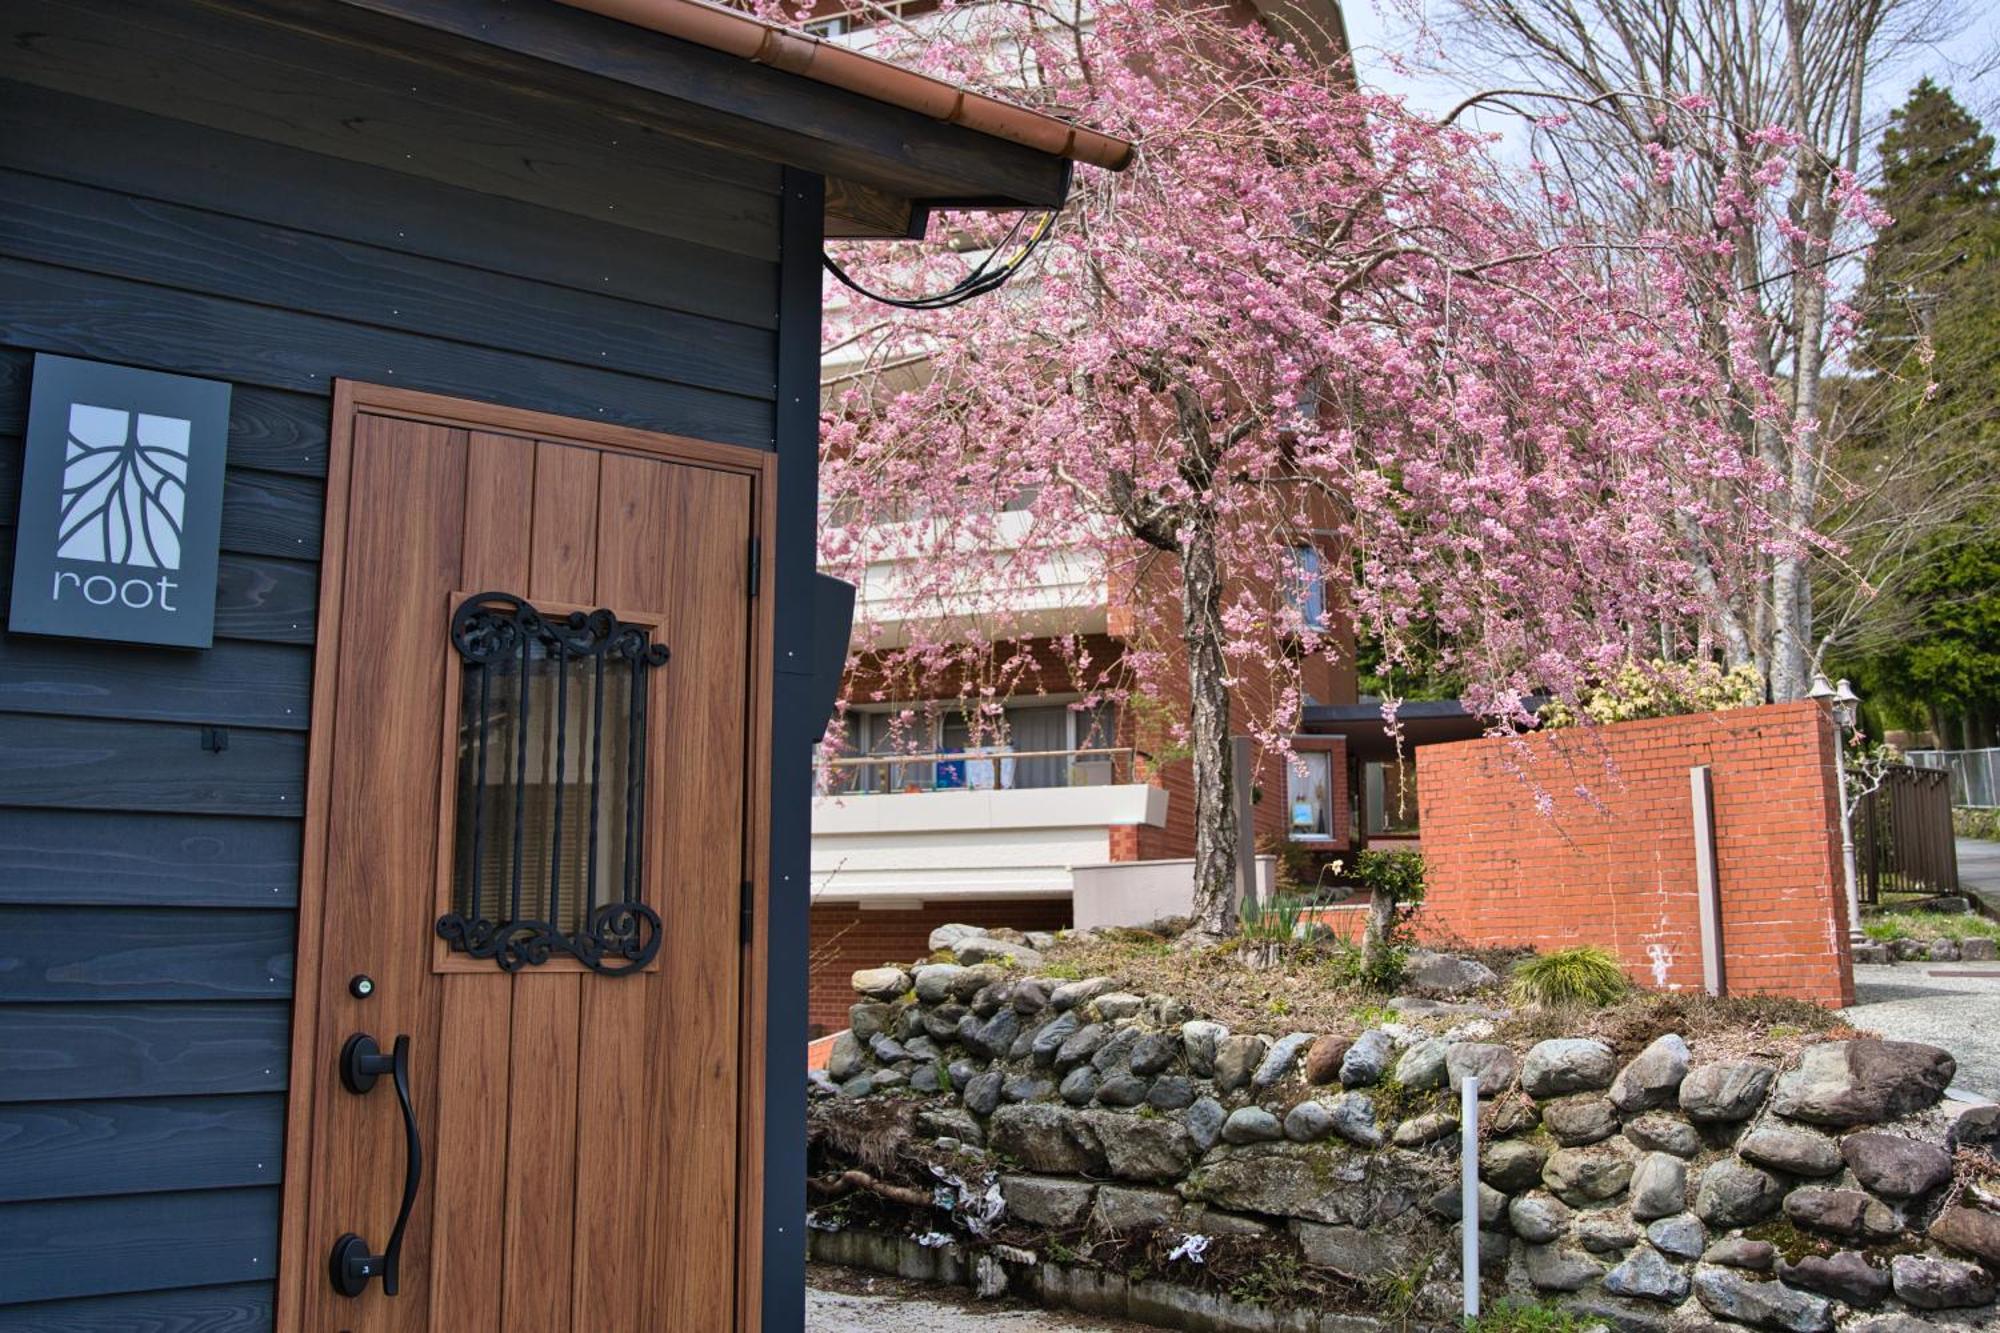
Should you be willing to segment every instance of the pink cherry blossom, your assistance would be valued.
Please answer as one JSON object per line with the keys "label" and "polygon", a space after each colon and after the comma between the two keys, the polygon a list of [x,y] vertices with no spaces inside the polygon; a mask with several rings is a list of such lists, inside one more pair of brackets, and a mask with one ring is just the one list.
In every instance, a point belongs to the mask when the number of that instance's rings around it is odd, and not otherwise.
{"label": "pink cherry blossom", "polygon": [[[1068,637],[1059,652],[1074,689],[1093,701],[1154,694],[1197,701],[1234,681],[1268,684],[1222,700],[1223,726],[1283,751],[1298,723],[1305,663],[1353,653],[1352,629],[1376,642],[1387,670],[1439,669],[1464,682],[1464,700],[1499,727],[1526,725],[1531,696],[1569,696],[1625,660],[1705,651],[1716,582],[1755,577],[1754,554],[1805,536],[1778,528],[1767,500],[1781,483],[1734,423],[1789,420],[1752,349],[1768,332],[1749,302],[1715,302],[1735,235],[1767,214],[1790,166],[1782,133],[1749,145],[1757,167],[1715,200],[1710,228],[1612,248],[1555,214],[1514,203],[1537,190],[1496,165],[1489,138],[1423,117],[1254,27],[1155,0],[1103,0],[1083,25],[1052,22],[1048,8],[996,1],[878,34],[888,53],[1137,140],[1138,161],[1120,175],[1079,167],[1072,200],[1009,286],[943,312],[905,313],[853,298],[834,305],[827,332],[845,370],[824,424],[822,559],[828,570],[893,590],[894,627],[865,614],[856,639],[878,698],[891,678],[956,691],[981,727],[999,723],[975,704],[1027,687],[1035,667],[1022,642],[1049,632],[1051,568],[1096,571],[1067,585],[1077,607],[1119,589],[1132,618],[1123,655],[1107,661]],[[946,288],[992,247],[1021,248],[1011,217],[962,212],[933,219],[928,242],[843,249],[840,260],[874,289],[909,294]],[[1204,802],[1227,758],[1198,706],[1184,723]],[[1294,549],[1317,547],[1330,624],[1304,619]],[[1229,873],[1225,854],[1204,845],[1200,881]],[[1653,169],[1671,176],[1681,159],[1662,147]],[[1233,814],[1204,808],[1204,819],[1233,831]],[[1189,676],[1206,648],[1219,666]]]}

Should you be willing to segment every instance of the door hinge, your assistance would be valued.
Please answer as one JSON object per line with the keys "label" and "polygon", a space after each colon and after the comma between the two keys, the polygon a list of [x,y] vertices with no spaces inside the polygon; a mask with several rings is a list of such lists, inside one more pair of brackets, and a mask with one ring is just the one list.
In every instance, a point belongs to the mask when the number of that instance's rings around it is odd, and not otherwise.
{"label": "door hinge", "polygon": [[740,884],[741,895],[740,912],[740,941],[747,944],[753,936],[755,914],[754,893],[754,885],[752,881],[746,880]]}
{"label": "door hinge", "polygon": [[752,536],[749,541],[749,559],[748,564],[749,596],[754,598],[760,595],[762,560],[761,537]]}

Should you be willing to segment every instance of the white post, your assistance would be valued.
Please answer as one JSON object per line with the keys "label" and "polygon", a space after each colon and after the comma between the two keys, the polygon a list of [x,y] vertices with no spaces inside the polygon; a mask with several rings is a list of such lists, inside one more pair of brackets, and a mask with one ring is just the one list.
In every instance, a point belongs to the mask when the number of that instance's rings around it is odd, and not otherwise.
{"label": "white post", "polygon": [[1705,991],[1712,996],[1723,996],[1726,983],[1720,920],[1719,873],[1714,834],[1712,772],[1707,765],[1697,765],[1690,768],[1693,825],[1695,841],[1698,898],[1697,902]]}
{"label": "white post", "polygon": [[1865,939],[1861,921],[1856,854],[1852,826],[1852,817],[1844,750],[1845,746],[1843,721],[1836,715],[1836,767],[1839,783],[1840,824],[1850,942],[1857,943]]}
{"label": "white post", "polygon": [[1480,1308],[1479,1275],[1479,1216],[1478,1127],[1479,1109],[1477,1076],[1469,1075],[1462,1081],[1461,1100],[1461,1257],[1464,1317],[1469,1320],[1478,1317]]}
{"label": "white post", "polygon": [[1236,808],[1238,827],[1237,861],[1239,905],[1239,918],[1247,920],[1255,915],[1259,908],[1260,891],[1255,840],[1253,791],[1255,774],[1253,770],[1253,743],[1250,737],[1232,737],[1233,800]]}

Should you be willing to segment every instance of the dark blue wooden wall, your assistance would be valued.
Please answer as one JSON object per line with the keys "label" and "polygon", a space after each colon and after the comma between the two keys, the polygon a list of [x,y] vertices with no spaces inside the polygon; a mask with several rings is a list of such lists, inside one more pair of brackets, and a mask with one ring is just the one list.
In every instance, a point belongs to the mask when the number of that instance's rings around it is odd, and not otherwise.
{"label": "dark blue wooden wall", "polygon": [[[0,1331],[179,1330],[218,1333],[269,1327],[276,1258],[292,957],[331,381],[346,376],[752,445],[775,445],[781,199],[778,168],[638,130],[444,68],[419,72],[358,47],[330,59],[279,38],[157,53],[109,22],[65,43],[46,13],[0,37],[0,445],[0,601],[10,580],[30,355],[39,350],[231,380],[235,384],[215,647],[196,653],[0,636]],[[228,728],[226,752],[201,749],[202,727]]]}

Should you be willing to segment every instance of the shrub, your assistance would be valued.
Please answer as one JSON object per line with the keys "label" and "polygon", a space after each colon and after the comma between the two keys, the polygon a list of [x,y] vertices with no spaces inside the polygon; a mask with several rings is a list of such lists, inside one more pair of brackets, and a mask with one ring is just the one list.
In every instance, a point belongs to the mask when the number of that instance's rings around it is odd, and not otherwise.
{"label": "shrub", "polygon": [[1955,836],[1993,841],[2000,841],[2000,808],[1977,808],[1955,807],[1952,813]]}
{"label": "shrub", "polygon": [[1270,855],[1275,858],[1274,891],[1278,894],[1300,895],[1311,889],[1318,878],[1320,858],[1310,847],[1285,836],[1268,834],[1256,840],[1259,855]]}
{"label": "shrub", "polygon": [[1711,661],[1672,662],[1657,658],[1645,661],[1629,660],[1610,678],[1584,689],[1574,704],[1554,699],[1539,710],[1543,729],[1575,726],[1586,722],[1602,724],[1754,706],[1765,702],[1765,681],[1755,667],[1747,665],[1726,671]]}
{"label": "shrub", "polygon": [[1246,941],[1288,945],[1294,940],[1304,905],[1303,899],[1284,893],[1276,893],[1266,902],[1261,904],[1252,912],[1245,915],[1240,924],[1241,935]]}
{"label": "shrub", "polygon": [[1525,960],[1516,966],[1509,981],[1509,995],[1517,1003],[1554,1007],[1568,1005],[1605,1006],[1623,997],[1632,987],[1614,955],[1596,946],[1576,946]]}
{"label": "shrub", "polygon": [[1409,946],[1402,933],[1400,918],[1394,918],[1389,938],[1378,948],[1371,950],[1347,940],[1335,939],[1328,942],[1324,969],[1334,986],[1341,989],[1364,989],[1382,992],[1394,991],[1403,979]]}
{"label": "shrub", "polygon": [[1404,851],[1392,852],[1364,850],[1355,857],[1353,874],[1355,879],[1372,893],[1387,890],[1394,903],[1403,904],[1422,902],[1425,891],[1425,864],[1421,853]]}

